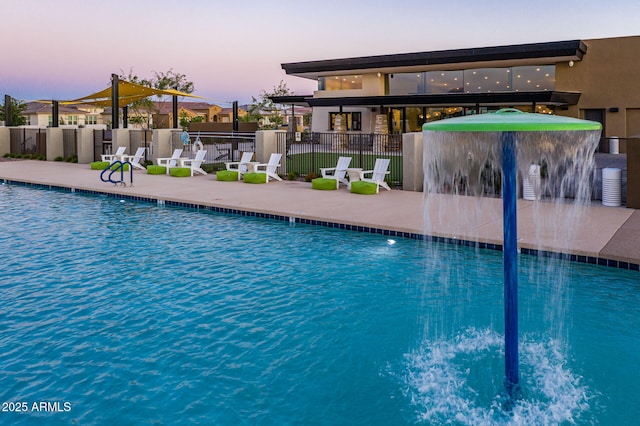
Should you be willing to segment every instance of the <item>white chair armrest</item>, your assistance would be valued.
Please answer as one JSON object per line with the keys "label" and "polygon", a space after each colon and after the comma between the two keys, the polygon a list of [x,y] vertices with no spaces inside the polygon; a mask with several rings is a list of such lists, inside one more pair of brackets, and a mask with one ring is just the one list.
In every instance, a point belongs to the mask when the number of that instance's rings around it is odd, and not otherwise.
{"label": "white chair armrest", "polygon": [[[262,164],[258,164],[254,165],[256,171],[258,171],[259,167],[264,167],[266,171],[266,167],[270,166],[269,165],[268,163],[260,163]],[[274,167],[280,167],[280,164],[278,164]]]}
{"label": "white chair armrest", "polygon": [[324,177],[328,175],[329,173],[326,172],[333,171],[333,175],[335,174],[336,168],[334,167],[330,168],[320,168],[321,173],[322,177]]}

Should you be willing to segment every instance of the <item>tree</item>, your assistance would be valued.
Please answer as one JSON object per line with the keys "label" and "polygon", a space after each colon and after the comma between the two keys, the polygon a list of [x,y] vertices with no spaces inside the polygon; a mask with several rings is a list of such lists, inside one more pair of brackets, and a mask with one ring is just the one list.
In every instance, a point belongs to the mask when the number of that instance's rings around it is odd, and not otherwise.
{"label": "tree", "polygon": [[[133,83],[161,90],[172,89],[191,94],[195,89],[194,83],[188,80],[185,74],[176,73],[171,69],[166,72],[154,72],[154,77],[150,79],[139,78],[131,68],[126,76],[121,69],[119,77],[124,80]],[[149,124],[149,113],[158,112],[157,106],[151,98],[146,98],[141,100],[133,102],[129,105],[130,110],[133,114],[129,119],[130,122],[138,124],[144,127],[144,124]],[[164,96],[158,95],[158,101],[166,101]]]}
{"label": "tree", "polygon": [[277,96],[289,96],[294,94],[287,86],[285,82],[281,80],[278,86],[274,86],[272,92],[267,92],[266,90],[262,90],[257,98],[252,96],[252,102],[247,115],[251,117],[256,121],[260,121],[260,129],[270,129],[277,128],[283,121],[283,113],[282,115],[283,106],[274,103],[271,98]]}
{"label": "tree", "polygon": [[[18,100],[11,98],[11,105],[10,109],[11,113],[10,121],[13,126],[18,126],[26,124],[26,118],[22,114],[27,105]],[[5,117],[5,107],[4,103],[0,109],[0,121],[8,122]]]}

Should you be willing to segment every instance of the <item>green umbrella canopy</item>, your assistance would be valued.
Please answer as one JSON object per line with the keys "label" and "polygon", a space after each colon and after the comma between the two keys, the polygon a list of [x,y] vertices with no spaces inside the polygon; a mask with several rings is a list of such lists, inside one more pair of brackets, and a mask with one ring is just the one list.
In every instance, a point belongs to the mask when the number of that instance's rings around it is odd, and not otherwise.
{"label": "green umbrella canopy", "polygon": [[525,132],[548,131],[580,131],[601,130],[601,123],[562,116],[532,113],[525,113],[513,108],[505,108],[492,113],[473,115],[458,117],[423,124],[423,131],[462,132]]}

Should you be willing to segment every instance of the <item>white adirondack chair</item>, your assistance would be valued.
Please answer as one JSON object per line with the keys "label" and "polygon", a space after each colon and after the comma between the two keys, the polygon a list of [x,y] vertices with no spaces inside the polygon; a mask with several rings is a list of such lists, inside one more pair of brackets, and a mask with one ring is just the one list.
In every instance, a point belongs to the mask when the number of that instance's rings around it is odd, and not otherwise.
{"label": "white adirondack chair", "polygon": [[140,148],[137,148],[136,153],[132,156],[130,155],[126,155],[122,156],[123,160],[123,161],[127,161],[131,163],[132,167],[137,169],[146,170],[146,169],[140,162],[145,152],[146,148],[142,147],[138,147]]}
{"label": "white adirondack chair", "polygon": [[250,152],[244,152],[241,157],[240,161],[236,162],[226,162],[225,164],[226,170],[233,171],[238,171],[238,180],[242,180],[242,175],[248,171],[248,163],[251,162],[254,153],[249,151]]}
{"label": "white adirondack chair", "polygon": [[320,168],[322,178],[332,179],[336,179],[336,188],[339,188],[339,184],[342,183],[348,186],[348,182],[346,178],[346,173],[352,158],[350,157],[339,157],[337,162],[336,167],[328,168]]}
{"label": "white adirondack chair", "polygon": [[117,148],[116,152],[113,154],[105,154],[101,155],[101,161],[110,163],[116,160],[120,160],[123,155],[124,155],[126,149],[127,148],[122,146]]}
{"label": "white adirondack chair", "polygon": [[170,174],[170,167],[174,167],[178,164],[178,160],[182,154],[183,149],[174,149],[172,156],[167,158],[156,158],[157,165],[166,167],[166,174]]}
{"label": "white adirondack chair", "polygon": [[[391,172],[388,170],[390,162],[390,159],[376,159],[373,170],[360,171],[360,180],[376,184],[376,194],[379,190],[380,185],[387,190],[392,190],[389,186],[385,181],[385,176]],[[365,174],[372,174],[369,178],[365,177]]]}
{"label": "white adirondack chair", "polygon": [[[276,172],[277,168],[281,165],[279,164],[282,154],[280,153],[272,153],[270,157],[269,162],[265,164],[253,164],[255,173],[262,173],[267,174],[266,181],[268,184],[269,178],[271,178],[279,181],[283,181]],[[261,170],[262,167],[265,170]]]}
{"label": "white adirondack chair", "polygon": [[184,159],[180,160],[180,167],[189,167],[191,170],[191,177],[195,173],[199,173],[205,175],[208,173],[201,168],[203,161],[206,157],[207,151],[203,149],[197,152],[194,159]]}

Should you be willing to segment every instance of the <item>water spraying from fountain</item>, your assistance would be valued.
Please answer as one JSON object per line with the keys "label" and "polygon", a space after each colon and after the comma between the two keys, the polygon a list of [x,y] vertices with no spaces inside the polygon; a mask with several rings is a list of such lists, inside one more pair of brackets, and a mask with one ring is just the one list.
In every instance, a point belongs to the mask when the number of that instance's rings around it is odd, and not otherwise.
{"label": "water spraying from fountain", "polygon": [[425,192],[429,194],[445,194],[487,196],[502,195],[503,224],[504,334],[504,352],[505,390],[510,400],[517,399],[519,394],[518,317],[518,239],[517,214],[518,176],[527,177],[531,165],[537,165],[544,170],[544,185],[533,189],[543,196],[558,199],[573,198],[576,205],[585,203],[590,197],[590,179],[593,169],[593,155],[599,138],[601,127],[599,123],[570,118],[537,114],[526,114],[514,109],[504,109],[496,113],[455,118],[424,124],[424,136]]}

